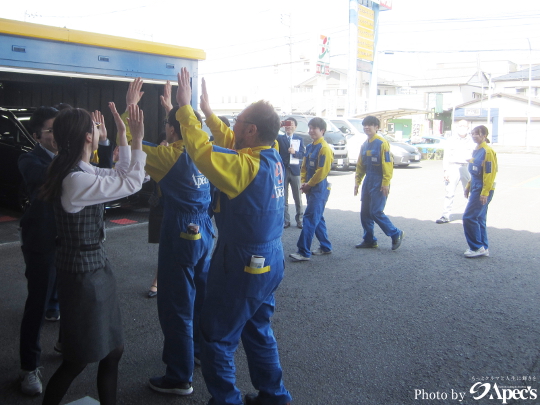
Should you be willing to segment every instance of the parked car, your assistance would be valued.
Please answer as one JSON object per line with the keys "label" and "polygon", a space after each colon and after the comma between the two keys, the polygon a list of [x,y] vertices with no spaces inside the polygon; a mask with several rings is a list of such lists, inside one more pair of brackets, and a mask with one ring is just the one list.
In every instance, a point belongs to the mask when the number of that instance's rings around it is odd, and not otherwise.
{"label": "parked car", "polygon": [[390,145],[390,149],[393,156],[394,166],[401,166],[405,167],[415,163],[419,163],[421,160],[421,154],[418,148],[403,142],[398,141],[394,138],[388,135],[382,135],[388,141]]}
{"label": "parked car", "polygon": [[0,201],[5,204],[13,207],[22,209],[26,206],[27,200],[22,177],[18,169],[18,162],[19,156],[32,150],[36,142],[32,137],[23,123],[28,123],[31,113],[29,110],[16,110],[0,108]]}
{"label": "parked car", "polygon": [[[35,108],[23,109],[9,109],[0,107],[0,202],[6,205],[23,211],[28,203],[28,197],[25,190],[22,176],[19,171],[18,166],[18,162],[19,156],[32,150],[36,143],[32,136],[28,127],[28,122]],[[135,194],[122,199],[113,201],[106,204],[106,209],[119,207],[125,204],[140,202],[146,203],[153,191],[143,184],[142,190]]]}
{"label": "parked car", "polygon": [[[341,169],[347,171],[349,164],[347,145],[347,140],[343,133],[328,119],[323,118],[327,125],[327,129],[325,133],[324,138],[329,145],[333,148],[334,154],[334,160],[332,164],[332,170]],[[291,114],[282,117],[283,120],[289,117],[292,117],[296,119],[298,124],[295,133],[303,139],[305,145],[311,144],[312,140],[308,133],[309,130],[308,123],[314,117],[312,116]]]}
{"label": "parked car", "polygon": [[413,144],[413,146],[419,149],[424,159],[442,159],[444,154],[444,150],[446,142],[446,138],[435,136],[425,136],[421,138],[420,143]]}

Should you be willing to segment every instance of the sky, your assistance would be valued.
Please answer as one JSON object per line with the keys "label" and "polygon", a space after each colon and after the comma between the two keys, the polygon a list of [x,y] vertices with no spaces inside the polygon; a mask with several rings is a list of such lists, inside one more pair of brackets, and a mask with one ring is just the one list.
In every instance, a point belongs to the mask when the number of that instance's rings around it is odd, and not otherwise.
{"label": "sky", "polygon": [[[316,58],[318,37],[323,34],[331,37],[331,67],[347,68],[349,28],[349,0],[337,0],[319,3],[296,0],[275,0],[271,2],[248,0],[209,0],[202,2],[179,0],[172,2],[168,0],[93,1],[89,3],[52,0],[47,1],[26,0],[12,3],[2,9],[2,18],[5,18],[203,49],[207,54],[207,60],[200,63],[200,75],[206,77],[209,85],[224,86],[232,90],[237,86],[250,87],[253,92],[262,91],[264,79],[275,65],[286,66],[291,59]],[[417,77],[437,62],[462,61],[510,60],[519,64],[540,63],[540,0],[523,0],[508,2],[489,0],[393,0],[393,9],[380,14],[378,57],[381,77],[392,77],[396,74],[405,74]]]}

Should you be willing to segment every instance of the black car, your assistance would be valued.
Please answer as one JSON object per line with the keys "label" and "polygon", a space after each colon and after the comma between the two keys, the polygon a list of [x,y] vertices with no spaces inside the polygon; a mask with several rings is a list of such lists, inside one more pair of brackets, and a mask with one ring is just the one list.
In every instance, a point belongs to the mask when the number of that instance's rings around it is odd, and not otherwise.
{"label": "black car", "polygon": [[27,200],[22,177],[18,169],[18,162],[19,156],[32,150],[36,143],[29,131],[24,124],[27,123],[32,113],[32,110],[20,109],[8,109],[0,107],[0,201],[5,204],[18,208],[24,208]]}
{"label": "black car", "polygon": [[[26,193],[22,176],[19,171],[18,166],[18,162],[19,156],[32,150],[35,146],[36,142],[31,135],[28,126],[28,122],[35,108],[25,109],[9,109],[0,107],[0,203],[17,209],[24,210],[28,202],[28,198]],[[125,198],[106,203],[106,208],[116,208],[126,204],[139,203],[146,204],[152,192],[148,184],[144,184],[141,191]]]}
{"label": "black car", "polygon": [[[323,118],[327,124],[327,129],[324,136],[325,141],[333,148],[334,158],[331,169],[334,170],[338,169],[347,170],[349,165],[348,157],[347,144],[346,138],[340,130],[328,119]],[[284,120],[289,117],[292,117],[296,119],[298,124],[295,133],[302,138],[306,146],[312,143],[312,140],[308,133],[309,130],[308,123],[314,116],[291,114],[293,115],[285,115],[281,118]]]}

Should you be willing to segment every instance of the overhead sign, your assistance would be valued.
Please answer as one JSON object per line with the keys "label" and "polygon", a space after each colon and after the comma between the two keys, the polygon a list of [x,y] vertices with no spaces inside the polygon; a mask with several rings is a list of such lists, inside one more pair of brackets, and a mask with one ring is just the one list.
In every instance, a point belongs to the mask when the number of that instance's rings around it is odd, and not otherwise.
{"label": "overhead sign", "polygon": [[316,66],[316,74],[329,75],[330,73],[329,64],[330,66],[330,38],[324,35],[320,35],[320,45],[318,59]]}
{"label": "overhead sign", "polygon": [[366,61],[373,61],[374,57],[374,11],[367,7],[360,5],[358,7],[358,35],[357,58]]}
{"label": "overhead sign", "polygon": [[392,8],[392,0],[371,0],[375,3],[379,4],[380,6],[381,11],[391,10]]}

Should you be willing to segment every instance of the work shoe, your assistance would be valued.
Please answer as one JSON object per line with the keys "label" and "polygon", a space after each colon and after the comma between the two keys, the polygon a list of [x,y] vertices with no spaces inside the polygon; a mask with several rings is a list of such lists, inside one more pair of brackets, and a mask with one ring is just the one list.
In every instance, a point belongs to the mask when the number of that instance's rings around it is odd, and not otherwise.
{"label": "work shoe", "polygon": [[355,245],[355,248],[378,248],[378,246],[377,242],[367,243],[364,240],[362,243],[358,244]]}
{"label": "work shoe", "polygon": [[199,367],[201,366],[201,362],[199,358],[195,356],[194,357],[194,365]]}
{"label": "work shoe", "polygon": [[302,229],[303,228],[303,224],[300,222],[301,223],[297,223],[297,228]]}
{"label": "work shoe", "polygon": [[293,262],[305,261],[309,261],[311,259],[308,257],[306,257],[302,255],[299,253],[293,253],[288,256],[292,259]]}
{"label": "work shoe", "polygon": [[442,216],[442,217],[436,220],[435,222],[438,224],[450,223],[449,222],[451,221],[446,217]]}
{"label": "work shoe", "polygon": [[[245,395],[244,404],[247,405],[260,405],[263,403],[260,399],[258,395],[259,394],[251,393],[250,393]],[[289,402],[284,405],[290,405],[290,402]]]}
{"label": "work shoe", "polygon": [[59,310],[49,309],[47,309],[45,315],[45,320],[54,322],[60,320],[60,314]]}
{"label": "work shoe", "polygon": [[183,396],[192,394],[193,390],[192,384],[188,382],[178,383],[172,383],[166,380],[165,375],[160,377],[153,377],[149,379],[149,384],[150,388],[158,392],[172,394],[181,395]]}
{"label": "work shoe", "polygon": [[322,250],[320,247],[315,250],[311,252],[314,255],[324,255],[331,254],[332,252],[332,250],[326,251]]}
{"label": "work shoe", "polygon": [[290,226],[290,222],[286,222],[286,224],[285,222],[283,228],[286,229],[284,228],[289,228]]}
{"label": "work shoe", "polygon": [[39,368],[34,369],[36,370],[30,371],[20,370],[21,390],[24,394],[29,395],[36,395],[42,393],[42,384],[40,378],[40,372]]}
{"label": "work shoe", "polygon": [[402,242],[404,235],[404,231],[400,231],[400,233],[397,238],[392,239],[392,250],[397,250],[400,246]]}
{"label": "work shoe", "polygon": [[476,250],[467,249],[464,253],[464,256],[468,258],[471,258],[483,256],[489,256],[489,251],[487,250],[483,247],[480,248]]}

